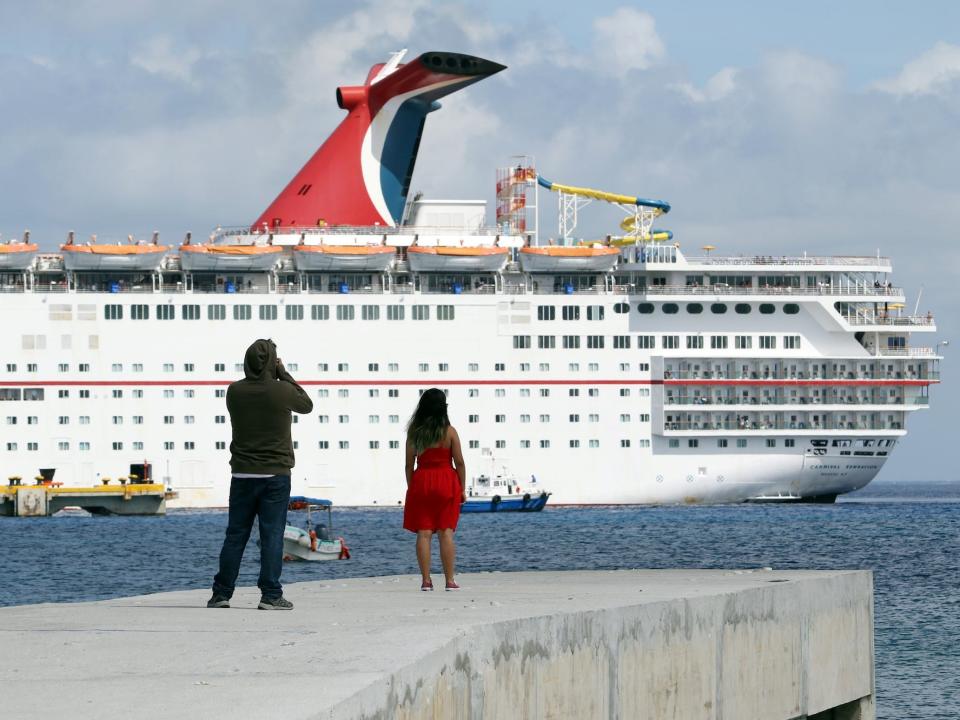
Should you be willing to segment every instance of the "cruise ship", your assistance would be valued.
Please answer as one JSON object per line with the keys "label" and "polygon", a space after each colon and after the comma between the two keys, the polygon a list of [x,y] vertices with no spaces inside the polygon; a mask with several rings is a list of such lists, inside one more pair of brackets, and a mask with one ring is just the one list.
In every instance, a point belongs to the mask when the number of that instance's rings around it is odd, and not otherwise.
{"label": "cruise ship", "polygon": [[[228,504],[230,426],[224,398],[227,385],[242,376],[243,351],[255,338],[272,337],[286,366],[314,399],[314,413],[295,417],[293,491],[350,506],[395,506],[402,503],[405,424],[424,388],[443,387],[471,476],[506,467],[522,486],[550,489],[554,504],[721,503],[765,499],[824,502],[869,484],[904,437],[909,415],[928,406],[930,386],[938,382],[939,353],[913,340],[936,330],[931,314],[910,314],[886,256],[812,256],[795,247],[764,255],[722,255],[706,243],[693,253],[657,224],[671,208],[666,202],[552,182],[540,174],[532,158],[512,157],[496,172],[496,205],[490,222],[485,202],[408,197],[424,123],[442,97],[504,70],[498,63],[463,54],[429,51],[404,63],[402,52],[373,67],[362,85],[338,87],[335,99],[348,115],[271,204],[251,224],[165,245],[160,237],[83,241],[70,232],[58,253],[42,252],[30,235],[0,244],[0,300],[5,330],[0,339],[0,413],[4,427],[0,463],[4,477],[32,478],[40,467],[55,468],[58,482],[87,486],[142,468],[177,494],[171,506],[214,507]],[[588,202],[607,204],[614,233],[594,239],[576,239],[577,212]]]}

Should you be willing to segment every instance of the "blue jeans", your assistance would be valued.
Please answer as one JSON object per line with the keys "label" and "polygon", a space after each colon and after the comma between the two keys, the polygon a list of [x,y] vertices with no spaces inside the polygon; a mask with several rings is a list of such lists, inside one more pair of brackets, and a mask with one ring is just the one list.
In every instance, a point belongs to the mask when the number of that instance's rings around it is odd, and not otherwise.
{"label": "blue jeans", "polygon": [[290,475],[276,475],[268,478],[232,478],[230,491],[228,525],[219,560],[219,571],[213,581],[213,592],[227,598],[232,597],[244,550],[248,541],[255,517],[259,519],[261,555],[258,585],[264,598],[275,599],[282,596],[281,576],[283,552],[283,538],[291,487]]}

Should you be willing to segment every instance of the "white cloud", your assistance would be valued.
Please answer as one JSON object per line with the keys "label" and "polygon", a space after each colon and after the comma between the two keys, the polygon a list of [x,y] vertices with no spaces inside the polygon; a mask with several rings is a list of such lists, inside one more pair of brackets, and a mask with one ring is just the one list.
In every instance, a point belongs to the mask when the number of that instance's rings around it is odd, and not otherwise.
{"label": "white cloud", "polygon": [[698,88],[691,84],[686,82],[674,84],[674,87],[681,93],[696,103],[713,102],[720,100],[732,93],[736,89],[738,72],[737,68],[728,67],[722,69],[710,77],[702,89]]}
{"label": "white cloud", "polygon": [[627,7],[621,7],[608,16],[597,18],[594,22],[595,52],[605,65],[598,66],[598,70],[603,70],[611,74],[623,76],[634,70],[645,70],[662,61],[666,53],[665,45],[656,31],[654,18],[648,13]]}
{"label": "white cloud", "polygon": [[165,35],[158,35],[148,40],[133,53],[130,59],[131,64],[147,72],[168,79],[192,84],[194,79],[192,73],[194,64],[201,58],[202,54],[199,49],[188,47],[176,47],[172,39]]}
{"label": "white cloud", "polygon": [[939,94],[946,90],[950,84],[960,79],[960,47],[944,42],[938,42],[932,48],[913,60],[905,64],[900,73],[893,77],[877,82],[873,87],[878,90],[898,96]]}

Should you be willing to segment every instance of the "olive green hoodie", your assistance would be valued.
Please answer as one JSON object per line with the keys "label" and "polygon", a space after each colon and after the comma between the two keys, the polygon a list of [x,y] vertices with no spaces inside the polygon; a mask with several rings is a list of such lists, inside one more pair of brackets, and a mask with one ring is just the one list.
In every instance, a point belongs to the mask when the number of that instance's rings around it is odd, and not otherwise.
{"label": "olive green hoodie", "polygon": [[256,474],[289,474],[295,462],[291,433],[291,411],[303,414],[312,412],[313,404],[308,395],[282,367],[278,367],[276,347],[272,341],[260,339],[254,342],[246,351],[244,362],[245,378],[230,384],[226,396],[227,408],[230,414],[232,427],[231,457],[230,464],[233,472]]}

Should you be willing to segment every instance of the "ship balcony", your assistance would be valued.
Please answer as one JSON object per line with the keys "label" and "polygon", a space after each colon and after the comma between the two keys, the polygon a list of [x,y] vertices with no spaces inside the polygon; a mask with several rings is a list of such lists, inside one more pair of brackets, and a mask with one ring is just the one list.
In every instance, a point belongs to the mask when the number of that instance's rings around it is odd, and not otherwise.
{"label": "ship balcony", "polygon": [[886,331],[892,328],[906,328],[913,332],[932,332],[936,330],[936,326],[933,314],[929,313],[922,315],[900,315],[880,313],[856,314],[857,315],[839,314],[840,319],[851,328],[860,331],[865,330]]}
{"label": "ship balcony", "polygon": [[890,302],[901,301],[905,298],[903,288],[867,285],[822,285],[811,287],[782,286],[778,287],[757,287],[750,285],[711,284],[707,285],[651,285],[635,290],[628,286],[616,286],[621,292],[641,294],[649,296],[688,296],[692,295],[703,296],[777,296],[785,298],[796,297],[836,297],[841,296],[855,298],[878,298],[880,302]]}
{"label": "ship balcony", "polygon": [[742,272],[748,270],[767,271],[774,267],[778,270],[796,269],[801,270],[815,268],[818,272],[832,270],[840,272],[854,270],[861,272],[889,273],[893,269],[890,258],[874,256],[768,256],[761,255],[747,256],[729,256],[713,255],[694,257],[685,257],[671,246],[649,248],[644,252],[644,258],[647,265],[661,265],[676,268],[678,264],[690,269],[702,268],[714,272],[721,268],[728,268]]}
{"label": "ship balcony", "polygon": [[816,414],[795,415],[780,413],[759,413],[697,415],[686,413],[673,413],[665,416],[662,425],[662,435],[668,436],[681,435],[813,435],[825,433],[901,435],[905,434],[902,415],[898,413],[881,417],[878,413],[852,415],[821,410]]}
{"label": "ship balcony", "polygon": [[793,411],[801,407],[815,406],[818,411],[829,412],[837,411],[848,412],[854,409],[868,411],[882,411],[887,410],[910,411],[929,408],[929,396],[905,397],[899,394],[894,396],[802,396],[796,397],[779,395],[773,396],[710,397],[701,395],[691,396],[668,396],[664,398],[664,408],[668,407],[673,411],[686,411],[703,412],[712,408],[722,408],[726,411],[740,412],[765,408],[788,408]]}

